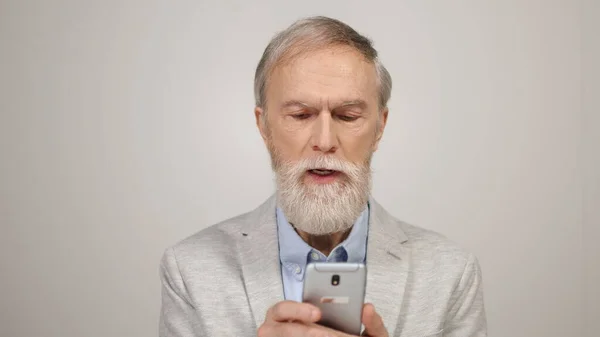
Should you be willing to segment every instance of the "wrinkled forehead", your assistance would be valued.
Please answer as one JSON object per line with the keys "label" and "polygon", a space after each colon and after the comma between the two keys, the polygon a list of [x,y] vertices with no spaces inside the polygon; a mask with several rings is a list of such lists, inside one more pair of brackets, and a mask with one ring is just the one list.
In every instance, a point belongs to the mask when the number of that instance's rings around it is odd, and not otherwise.
{"label": "wrinkled forehead", "polygon": [[326,101],[330,103],[359,100],[365,101],[370,106],[377,106],[378,90],[377,76],[374,64],[365,59],[361,53],[350,47],[344,46],[334,46],[297,54],[292,58],[285,58],[272,70],[266,93],[268,105],[275,104],[291,100],[305,101],[309,104],[322,104]]}

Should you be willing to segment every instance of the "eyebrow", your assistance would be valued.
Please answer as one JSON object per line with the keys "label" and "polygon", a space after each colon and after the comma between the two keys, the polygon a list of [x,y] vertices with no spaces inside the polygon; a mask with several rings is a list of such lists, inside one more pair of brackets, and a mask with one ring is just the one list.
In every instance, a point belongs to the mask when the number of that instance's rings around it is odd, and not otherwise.
{"label": "eyebrow", "polygon": [[[356,99],[358,100],[353,100],[345,101],[340,104],[336,106],[331,110],[334,110],[343,107],[349,107],[354,106],[364,108],[367,106],[367,102],[361,99]],[[307,103],[301,101],[295,100],[289,100],[284,102],[281,106],[281,108],[296,107],[300,107],[311,108],[311,106]]]}
{"label": "eyebrow", "polygon": [[346,101],[341,104],[335,108],[334,109],[341,107],[355,106],[363,108],[365,108],[367,105],[366,101],[359,99],[357,100]]}
{"label": "eyebrow", "polygon": [[281,106],[281,108],[296,107],[300,106],[303,107],[307,108],[310,107],[307,103],[296,100],[287,100],[289,101],[285,101]]}

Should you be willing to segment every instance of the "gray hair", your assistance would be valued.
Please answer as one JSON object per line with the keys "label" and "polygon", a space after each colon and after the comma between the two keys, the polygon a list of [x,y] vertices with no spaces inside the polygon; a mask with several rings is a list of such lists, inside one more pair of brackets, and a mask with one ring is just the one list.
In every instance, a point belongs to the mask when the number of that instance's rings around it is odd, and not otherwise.
{"label": "gray hair", "polygon": [[382,109],[386,107],[391,94],[392,82],[390,74],[378,58],[378,53],[374,48],[371,40],[357,32],[348,25],[338,20],[322,16],[316,16],[303,19],[297,21],[283,31],[277,34],[270,42],[264,51],[256,70],[254,85],[255,103],[257,107],[266,108],[266,89],[270,75],[276,66],[295,57],[304,52],[334,45],[349,46],[355,49],[363,55],[366,60],[375,65],[379,95],[379,108]]}

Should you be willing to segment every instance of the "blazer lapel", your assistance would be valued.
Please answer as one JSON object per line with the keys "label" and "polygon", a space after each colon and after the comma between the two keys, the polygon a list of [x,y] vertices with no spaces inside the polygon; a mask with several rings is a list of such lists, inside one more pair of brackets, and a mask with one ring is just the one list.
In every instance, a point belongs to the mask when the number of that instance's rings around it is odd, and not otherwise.
{"label": "blazer lapel", "polygon": [[401,245],[409,239],[400,227],[398,221],[386,212],[381,206],[371,199],[370,204],[369,231],[367,247],[367,283],[365,301],[373,304],[377,312],[381,316],[390,336],[394,336],[401,310],[409,270],[410,252]]}
{"label": "blazer lapel", "polygon": [[242,275],[250,305],[257,328],[263,323],[268,309],[274,304],[284,299],[279,256],[279,251],[275,213],[276,207],[275,198],[273,196],[250,215],[247,230],[238,242],[241,262]]}

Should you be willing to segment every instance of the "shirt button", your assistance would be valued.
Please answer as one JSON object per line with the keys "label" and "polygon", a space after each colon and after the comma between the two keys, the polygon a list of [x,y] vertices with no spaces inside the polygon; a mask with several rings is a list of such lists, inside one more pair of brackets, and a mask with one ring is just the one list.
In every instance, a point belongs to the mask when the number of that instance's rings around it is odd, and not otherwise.
{"label": "shirt button", "polygon": [[320,258],[319,254],[315,252],[312,252],[311,254],[311,258],[314,260],[319,260]]}
{"label": "shirt button", "polygon": [[297,274],[300,274],[302,272],[302,268],[300,266],[296,266],[294,271],[296,275]]}

